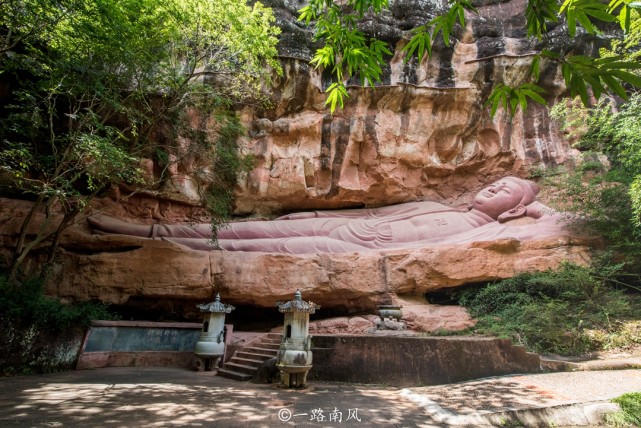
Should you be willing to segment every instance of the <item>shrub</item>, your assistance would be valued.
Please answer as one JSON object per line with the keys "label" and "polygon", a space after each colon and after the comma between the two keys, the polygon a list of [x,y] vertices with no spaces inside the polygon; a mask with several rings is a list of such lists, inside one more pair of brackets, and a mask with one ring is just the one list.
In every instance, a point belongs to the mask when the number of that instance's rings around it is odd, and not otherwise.
{"label": "shrub", "polygon": [[641,426],[641,392],[630,393],[624,394],[610,401],[618,404],[621,409],[620,411],[606,415],[606,422],[610,425],[617,427],[637,427]]}
{"label": "shrub", "polygon": [[469,289],[458,294],[459,303],[467,308],[478,321],[474,329],[477,333],[494,335],[514,340],[531,350],[566,355],[577,355],[601,349],[630,346],[641,341],[634,332],[634,324],[624,322],[634,319],[635,311],[640,304],[639,295],[631,295],[618,288],[616,267],[596,269],[569,264],[564,264],[560,270],[521,274],[509,279],[490,284],[480,289]]}
{"label": "shrub", "polygon": [[34,326],[38,330],[53,332],[60,332],[72,327],[88,326],[93,319],[114,319],[115,315],[109,312],[106,304],[91,302],[83,302],[72,304],[66,304],[57,299],[45,296],[42,291],[44,282],[42,278],[34,278],[24,281],[20,288],[10,287],[6,275],[0,275],[0,313],[5,322],[23,326]]}

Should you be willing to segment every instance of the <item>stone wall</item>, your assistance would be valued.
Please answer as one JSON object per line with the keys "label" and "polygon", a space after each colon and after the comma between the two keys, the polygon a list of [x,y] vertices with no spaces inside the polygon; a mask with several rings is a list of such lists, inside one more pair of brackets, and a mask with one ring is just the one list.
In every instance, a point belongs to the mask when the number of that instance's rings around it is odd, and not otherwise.
{"label": "stone wall", "polygon": [[394,337],[372,336],[314,336],[312,340],[313,366],[308,379],[314,380],[384,384],[399,387],[403,387],[452,383],[485,377],[519,373],[535,373],[541,371],[539,356],[525,351],[523,347],[515,346],[508,340],[486,338]]}
{"label": "stone wall", "polygon": [[86,334],[78,360],[76,369],[87,369],[105,367],[164,366],[183,367],[191,367],[195,358],[193,351],[202,331],[202,323],[152,322],[110,321],[94,321]]}

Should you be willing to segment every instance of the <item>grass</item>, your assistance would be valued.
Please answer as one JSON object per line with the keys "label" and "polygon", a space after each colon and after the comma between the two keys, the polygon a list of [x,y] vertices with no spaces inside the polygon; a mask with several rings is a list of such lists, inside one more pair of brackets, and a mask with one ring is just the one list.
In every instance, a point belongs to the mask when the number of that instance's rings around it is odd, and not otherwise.
{"label": "grass", "polygon": [[558,271],[521,274],[509,279],[490,284],[485,287],[466,290],[459,294],[458,300],[478,322],[469,332],[508,338],[535,352],[565,355],[582,355],[595,351],[630,348],[641,345],[641,293],[620,287],[620,283],[616,278],[616,269],[607,271],[566,264]]}
{"label": "grass", "polygon": [[641,392],[635,392],[622,395],[610,401],[618,404],[621,409],[620,411],[611,413],[606,415],[606,422],[611,426],[619,428],[637,427],[641,427]]}

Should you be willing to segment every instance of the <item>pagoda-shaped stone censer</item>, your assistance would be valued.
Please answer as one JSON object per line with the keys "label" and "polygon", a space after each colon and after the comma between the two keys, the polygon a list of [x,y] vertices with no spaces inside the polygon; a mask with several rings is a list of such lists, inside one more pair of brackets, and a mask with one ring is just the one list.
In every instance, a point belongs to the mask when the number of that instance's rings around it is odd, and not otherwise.
{"label": "pagoda-shaped stone censer", "polygon": [[194,352],[198,358],[196,365],[197,370],[202,370],[209,371],[216,367],[220,359],[224,354],[225,346],[225,315],[236,309],[232,306],[221,303],[219,294],[217,294],[214,302],[197,305],[200,311],[204,313],[203,326],[199,340],[196,344]]}
{"label": "pagoda-shaped stone censer", "polygon": [[302,301],[301,290],[297,290],[293,300],[285,302],[277,302],[279,312],[284,313],[284,330],[276,365],[281,375],[281,383],[287,387],[300,387],[306,384],[307,374],[312,366],[311,336],[309,334],[309,316],[321,307],[313,302]]}

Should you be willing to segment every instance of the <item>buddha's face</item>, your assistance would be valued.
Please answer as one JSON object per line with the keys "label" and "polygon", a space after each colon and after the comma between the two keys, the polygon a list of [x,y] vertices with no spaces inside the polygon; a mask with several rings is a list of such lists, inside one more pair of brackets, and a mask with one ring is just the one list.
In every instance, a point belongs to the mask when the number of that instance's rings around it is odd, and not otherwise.
{"label": "buddha's face", "polygon": [[524,191],[520,185],[513,179],[502,179],[493,183],[479,192],[475,197],[472,203],[472,208],[482,212],[496,220],[502,214],[518,206],[524,197]]}

